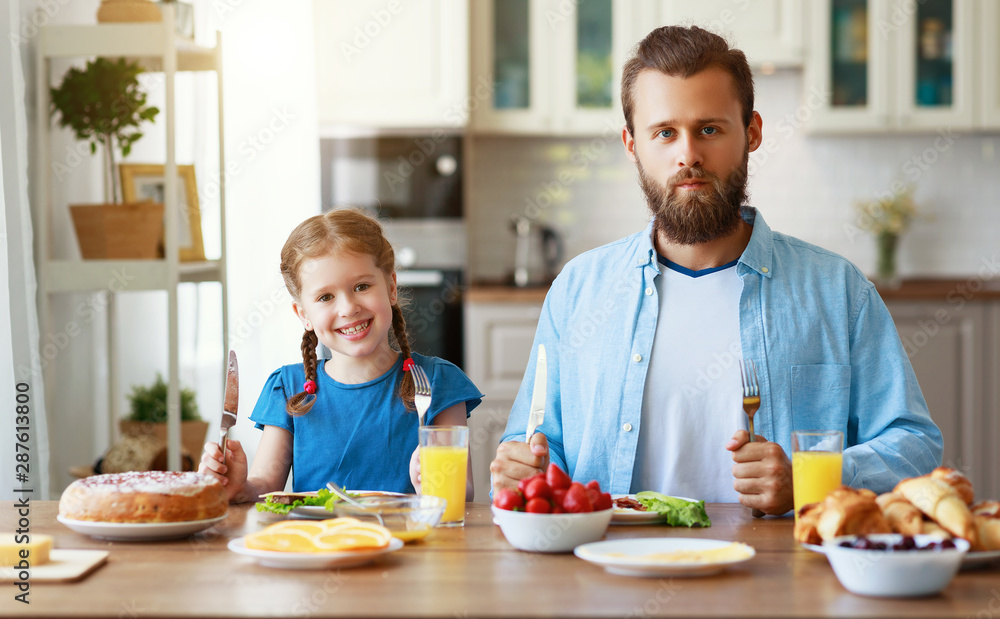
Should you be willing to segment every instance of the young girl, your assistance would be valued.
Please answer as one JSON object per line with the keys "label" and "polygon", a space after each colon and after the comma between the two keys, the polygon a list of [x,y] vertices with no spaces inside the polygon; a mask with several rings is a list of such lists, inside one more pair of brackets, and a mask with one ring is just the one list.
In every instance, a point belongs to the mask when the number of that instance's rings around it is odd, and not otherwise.
{"label": "young girl", "polygon": [[[291,468],[295,492],[315,491],[333,480],[345,488],[412,493],[418,484],[418,419],[413,406],[414,384],[405,362],[410,359],[426,371],[434,393],[425,423],[436,425],[466,425],[469,413],[481,402],[482,394],[459,368],[444,360],[411,353],[397,291],[393,250],[377,221],[355,210],[334,210],[306,220],[293,231],[281,251],[281,272],[293,300],[293,309],[303,324],[302,363],[282,367],[270,375],[250,417],[263,432],[252,467],[248,468],[246,454],[237,440],[229,440],[224,460],[217,442],[207,444],[198,470],[221,479],[232,502],[256,501],[261,494],[283,490]],[[330,359],[316,359],[317,342],[322,342],[333,352]],[[467,496],[472,499],[471,466],[468,473]],[[390,344],[390,331],[398,350]]]}

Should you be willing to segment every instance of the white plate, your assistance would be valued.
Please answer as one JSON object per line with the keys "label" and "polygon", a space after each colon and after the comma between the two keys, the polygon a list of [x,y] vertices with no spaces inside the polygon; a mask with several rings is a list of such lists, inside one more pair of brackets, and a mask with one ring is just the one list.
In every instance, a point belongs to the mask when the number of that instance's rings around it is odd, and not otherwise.
{"label": "white plate", "polygon": [[664,576],[676,576],[681,577],[710,575],[720,572],[729,567],[749,560],[755,556],[755,550],[751,547],[750,557],[730,561],[710,563],[683,563],[658,561],[644,557],[656,553],[673,552],[685,550],[709,550],[729,545],[733,543],[729,541],[693,538],[643,538],[604,541],[581,545],[574,550],[574,554],[580,558],[603,567],[611,573],[629,576],[655,577]]}
{"label": "white plate", "polygon": [[99,539],[114,541],[153,541],[173,539],[185,537],[205,529],[224,519],[226,515],[204,520],[161,523],[116,523],[74,520],[58,515],[57,520],[74,531]]}
{"label": "white plate", "polygon": [[[614,507],[612,519],[612,524],[648,524],[657,522],[666,518],[666,516],[653,511],[640,511],[632,509]],[[627,497],[635,500],[636,494],[613,494],[612,499]],[[696,502],[696,500],[684,497],[672,497],[687,501]]]}
{"label": "white plate", "polygon": [[228,548],[235,553],[253,558],[263,566],[287,569],[323,569],[333,567],[351,567],[366,564],[385,554],[399,550],[405,544],[400,540],[393,537],[386,548],[377,549],[321,553],[269,551],[245,548],[243,536],[232,540],[228,544]]}
{"label": "white plate", "polygon": [[[307,519],[330,519],[335,517],[332,511],[328,511],[324,506],[300,506],[292,509],[290,513],[291,515]],[[385,491],[369,491],[364,490],[360,491],[349,491],[349,494],[363,496],[406,496],[405,494]]]}
{"label": "white plate", "polygon": [[[962,561],[962,568],[979,568],[988,566],[994,564],[1000,565],[1000,551],[970,551],[965,554]],[[825,554],[824,549],[822,545],[818,545],[802,543],[800,545],[808,550],[821,554]]]}

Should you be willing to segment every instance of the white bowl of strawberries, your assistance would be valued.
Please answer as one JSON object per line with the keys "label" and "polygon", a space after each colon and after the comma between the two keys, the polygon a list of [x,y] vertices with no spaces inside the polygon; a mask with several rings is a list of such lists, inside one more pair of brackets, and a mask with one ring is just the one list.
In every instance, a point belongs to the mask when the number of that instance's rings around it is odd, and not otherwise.
{"label": "white bowl of strawberries", "polygon": [[571,552],[576,546],[601,539],[610,523],[613,511],[610,493],[602,492],[597,481],[591,481],[585,485],[574,481],[557,465],[551,463],[547,471],[520,481],[517,490],[503,489],[495,494],[492,509],[495,521],[510,544],[519,550],[550,553]]}

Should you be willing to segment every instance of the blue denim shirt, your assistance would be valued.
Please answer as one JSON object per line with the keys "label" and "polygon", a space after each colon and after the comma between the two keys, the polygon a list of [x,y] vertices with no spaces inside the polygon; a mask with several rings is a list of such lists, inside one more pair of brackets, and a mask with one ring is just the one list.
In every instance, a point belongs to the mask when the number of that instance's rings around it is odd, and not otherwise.
{"label": "blue denim shirt", "polygon": [[[870,281],[847,259],[795,238],[772,231],[754,208],[744,208],[742,217],[753,226],[752,236],[736,267],[743,284],[739,316],[743,356],[756,361],[763,403],[755,416],[755,432],[778,443],[789,455],[792,430],[841,430],[845,437],[843,483],[885,493],[903,478],[925,474],[941,463],[943,437],[931,417],[890,315]],[[658,317],[659,302],[654,279],[660,275],[650,224],[644,231],[580,255],[568,263],[553,284],[545,299],[527,369],[501,441],[523,440],[533,385],[538,343],[546,346],[548,381],[545,421],[539,430],[549,438],[551,459],[578,481],[596,480],[612,493],[629,493],[638,441],[644,385]]]}

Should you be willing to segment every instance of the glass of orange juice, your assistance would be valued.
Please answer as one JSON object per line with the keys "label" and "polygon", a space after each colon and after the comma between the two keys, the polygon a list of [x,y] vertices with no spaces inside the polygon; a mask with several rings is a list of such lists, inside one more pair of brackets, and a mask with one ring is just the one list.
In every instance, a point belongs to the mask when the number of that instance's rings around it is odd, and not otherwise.
{"label": "glass of orange juice", "polygon": [[795,517],[797,520],[801,506],[822,501],[828,493],[840,486],[842,482],[843,433],[839,431],[792,431],[792,468]]}
{"label": "glass of orange juice", "polygon": [[422,494],[440,497],[446,500],[447,504],[439,526],[464,526],[469,430],[467,426],[421,426],[419,430],[419,440]]}

